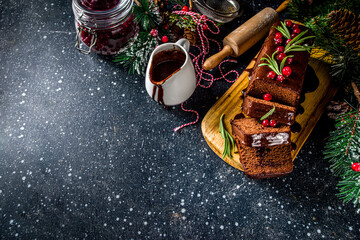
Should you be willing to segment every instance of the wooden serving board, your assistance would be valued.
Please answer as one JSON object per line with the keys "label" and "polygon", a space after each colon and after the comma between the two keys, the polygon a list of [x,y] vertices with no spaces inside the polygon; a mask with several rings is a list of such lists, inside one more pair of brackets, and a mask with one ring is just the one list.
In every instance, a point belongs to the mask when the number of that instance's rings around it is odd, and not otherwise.
{"label": "wooden serving board", "polygon": [[[331,83],[331,78],[329,73],[329,69],[327,64],[316,59],[310,58],[309,64],[314,70],[319,81],[319,85],[315,91],[305,94],[305,101],[300,104],[304,109],[304,113],[296,116],[295,121],[300,124],[301,130],[297,133],[291,133],[291,142],[295,143],[296,147],[294,151],[292,151],[292,158],[294,160],[322,114],[327,103],[332,99],[338,89]],[[237,114],[241,113],[242,97],[242,92],[247,86],[249,82],[248,75],[250,74],[245,70],[237,80],[214,105],[206,114],[202,122],[201,126],[204,137],[211,149],[222,159],[222,155],[224,146],[224,142],[219,131],[219,124],[220,116],[224,113],[225,115],[223,119],[224,124],[227,130],[231,133],[231,129],[230,120],[234,118]],[[243,169],[239,159],[239,155],[236,149],[231,160],[227,155],[223,160],[232,166],[242,171]],[[247,70],[252,69],[256,63],[254,59],[247,68]]]}

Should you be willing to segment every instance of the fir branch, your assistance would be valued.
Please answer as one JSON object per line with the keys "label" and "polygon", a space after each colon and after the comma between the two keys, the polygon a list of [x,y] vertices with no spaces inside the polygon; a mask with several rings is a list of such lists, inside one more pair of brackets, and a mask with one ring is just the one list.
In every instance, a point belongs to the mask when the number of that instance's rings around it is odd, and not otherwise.
{"label": "fir branch", "polygon": [[145,0],[138,0],[138,4],[134,6],[134,10],[135,20],[145,31],[149,31],[153,28],[155,28],[160,24],[162,20],[159,12],[158,7],[153,1]]}

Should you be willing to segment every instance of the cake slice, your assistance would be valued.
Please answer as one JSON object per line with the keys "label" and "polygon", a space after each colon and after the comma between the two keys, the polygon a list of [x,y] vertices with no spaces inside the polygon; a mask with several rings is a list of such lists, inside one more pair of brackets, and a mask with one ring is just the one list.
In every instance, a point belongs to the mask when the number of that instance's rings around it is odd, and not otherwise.
{"label": "cake slice", "polygon": [[251,96],[246,96],[243,101],[242,108],[243,112],[248,116],[255,118],[259,118],[259,119],[272,109],[274,105],[275,106],[275,110],[273,114],[271,115],[271,119],[275,120],[279,123],[291,126],[295,121],[296,109],[297,108],[289,106],[256,98]]}
{"label": "cake slice", "polygon": [[244,169],[245,174],[250,178],[266,178],[282,176],[292,172],[293,166],[291,155],[290,128],[289,126],[282,126],[277,128],[265,127],[256,119],[252,118],[242,118],[231,121],[232,128],[232,132],[235,138],[240,156],[240,160]]}

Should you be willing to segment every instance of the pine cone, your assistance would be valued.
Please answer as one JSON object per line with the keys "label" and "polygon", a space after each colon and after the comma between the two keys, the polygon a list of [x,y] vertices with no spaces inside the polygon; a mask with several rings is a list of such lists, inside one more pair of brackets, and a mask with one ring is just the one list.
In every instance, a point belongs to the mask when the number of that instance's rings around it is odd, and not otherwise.
{"label": "pine cone", "polygon": [[338,114],[342,114],[347,112],[351,109],[348,103],[341,101],[330,101],[330,102],[326,108],[326,113],[328,117],[332,119],[336,119],[336,117]]}
{"label": "pine cone", "polygon": [[329,17],[332,30],[341,39],[345,42],[345,45],[349,47],[355,51],[360,52],[360,15],[357,15],[346,9],[338,9],[340,10],[335,10],[329,13],[328,16]]}
{"label": "pine cone", "polygon": [[191,30],[190,28],[186,28],[185,30],[184,28],[184,32],[183,37],[190,41],[191,44],[194,45],[195,45],[198,37],[197,33],[192,31]]}

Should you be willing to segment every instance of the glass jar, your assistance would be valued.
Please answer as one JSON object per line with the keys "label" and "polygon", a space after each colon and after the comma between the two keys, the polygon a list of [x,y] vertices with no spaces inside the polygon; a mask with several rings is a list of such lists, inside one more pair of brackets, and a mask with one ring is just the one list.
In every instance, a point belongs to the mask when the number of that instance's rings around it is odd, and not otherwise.
{"label": "glass jar", "polygon": [[[77,31],[76,42],[75,47],[82,53],[88,54],[92,51],[98,54],[105,55],[111,55],[116,54],[126,47],[137,34],[139,29],[134,20],[134,16],[132,12],[133,0],[72,0],[72,6],[75,17],[75,24]],[[85,44],[88,48],[87,50],[81,47],[81,42]]]}

